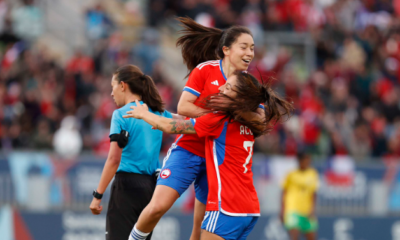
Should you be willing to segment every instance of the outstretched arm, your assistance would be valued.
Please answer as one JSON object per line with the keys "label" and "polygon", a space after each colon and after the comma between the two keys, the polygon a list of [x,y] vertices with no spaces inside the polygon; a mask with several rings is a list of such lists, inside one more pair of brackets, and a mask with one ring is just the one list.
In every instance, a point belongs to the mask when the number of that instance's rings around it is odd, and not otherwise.
{"label": "outstretched arm", "polygon": [[[155,127],[155,128],[167,133],[174,134],[196,134],[196,132],[192,123],[190,120],[178,120],[161,117],[156,115],[149,112],[150,114],[146,114],[146,115],[147,116],[142,119],[147,122],[151,125]],[[159,118],[155,118],[150,115],[151,114],[156,116]]]}
{"label": "outstretched arm", "polygon": [[172,119],[177,120],[185,120],[186,118],[187,117],[177,114],[172,114]]}
{"label": "outstretched arm", "polygon": [[129,118],[134,117],[132,118],[142,119],[151,125],[155,128],[167,133],[174,134],[197,134],[191,121],[192,120],[173,119],[162,117],[152,113],[148,111],[148,108],[146,104],[141,105],[136,99],[136,106],[131,107],[132,110],[127,112],[127,115],[122,116],[125,118]]}

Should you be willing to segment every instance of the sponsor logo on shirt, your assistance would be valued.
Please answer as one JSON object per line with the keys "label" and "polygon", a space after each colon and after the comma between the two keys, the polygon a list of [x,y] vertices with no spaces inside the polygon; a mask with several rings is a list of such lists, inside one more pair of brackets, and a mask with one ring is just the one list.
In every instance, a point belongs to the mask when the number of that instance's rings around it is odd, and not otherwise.
{"label": "sponsor logo on shirt", "polygon": [[218,80],[216,80],[212,82],[210,83],[217,86],[219,86]]}
{"label": "sponsor logo on shirt", "polygon": [[165,169],[161,172],[160,176],[162,179],[166,179],[167,178],[171,175],[171,171],[169,169]]}

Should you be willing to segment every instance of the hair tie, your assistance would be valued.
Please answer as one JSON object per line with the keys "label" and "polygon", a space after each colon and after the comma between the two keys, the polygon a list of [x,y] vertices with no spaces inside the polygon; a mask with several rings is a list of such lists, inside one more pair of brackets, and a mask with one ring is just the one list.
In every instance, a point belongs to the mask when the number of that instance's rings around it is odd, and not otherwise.
{"label": "hair tie", "polygon": [[142,81],[146,80],[146,75],[144,74],[141,76],[139,77],[143,80]]}

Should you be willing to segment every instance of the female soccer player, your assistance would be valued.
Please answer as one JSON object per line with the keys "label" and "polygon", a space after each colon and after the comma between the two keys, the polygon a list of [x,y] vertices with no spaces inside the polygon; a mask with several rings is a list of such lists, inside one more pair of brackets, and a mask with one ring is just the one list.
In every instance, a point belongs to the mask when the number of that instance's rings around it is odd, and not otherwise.
{"label": "female soccer player", "polygon": [[[189,77],[178,104],[178,114],[194,118],[203,115],[206,110],[199,106],[201,100],[211,94],[218,93],[218,88],[225,84],[227,77],[231,76],[235,71],[246,71],[254,55],[254,43],[252,35],[248,27],[234,26],[224,31],[214,28],[205,27],[188,18],[178,18],[184,27],[183,34],[177,41],[177,45],[182,47],[182,55],[185,63],[190,73]],[[152,200],[142,213],[133,231],[137,234],[145,235],[153,230],[160,218],[170,209],[173,204],[194,180],[196,195],[193,229],[190,240],[198,240],[200,236],[201,223],[204,217],[206,203],[208,191],[205,162],[205,139],[195,135],[188,135],[180,134],[177,138],[164,160],[162,173],[157,182],[157,186]],[[264,118],[260,108],[258,118]],[[245,118],[251,114],[244,114]]]}
{"label": "female soccer player", "polygon": [[281,218],[289,232],[290,238],[292,240],[297,240],[300,236],[300,232],[304,234],[307,240],[316,240],[317,222],[315,214],[316,197],[316,193],[318,186],[318,173],[314,168],[310,167],[311,159],[309,155],[300,152],[297,157],[299,165],[298,169],[288,174],[283,184],[283,190],[281,199],[282,203],[281,212]]}
{"label": "female soccer player", "polygon": [[110,141],[111,141],[109,153],[99,184],[93,195],[94,197],[90,206],[92,213],[96,215],[102,212],[101,200],[102,196],[115,174],[115,179],[112,184],[111,195],[106,220],[106,239],[119,240],[124,240],[128,239],[129,235],[141,212],[150,201],[154,191],[156,183],[156,179],[155,172],[159,167],[159,155],[162,139],[162,132],[152,130],[150,125],[142,120],[134,119],[125,119],[121,117],[132,106],[136,106],[135,100],[146,104],[155,115],[171,118],[171,114],[164,110],[163,103],[156,87],[151,77],[144,75],[142,71],[137,67],[133,65],[127,65],[120,68],[114,73],[111,81],[112,91],[111,95],[119,108],[113,112],[110,130]]}
{"label": "female soccer player", "polygon": [[[250,74],[241,72],[228,78],[227,83],[220,87],[221,95],[214,95],[204,100],[206,109],[213,109],[209,113],[196,119],[192,118],[188,120],[172,120],[157,116],[147,111],[147,107],[138,104],[132,111],[128,111],[126,117],[133,117],[144,120],[156,128],[168,133],[196,134],[205,139],[208,184],[209,190],[206,208],[207,212],[202,225],[203,232],[201,236],[201,240],[245,239],[253,228],[260,214],[258,198],[253,183],[251,168],[254,138],[267,132],[271,124],[281,120],[284,115],[289,115],[292,109],[292,105],[279,97],[266,85],[262,85]],[[251,114],[250,120],[244,120],[241,116],[246,113],[255,111],[260,102],[265,102],[265,117],[260,121],[255,114]],[[131,239],[141,239],[131,235]]]}

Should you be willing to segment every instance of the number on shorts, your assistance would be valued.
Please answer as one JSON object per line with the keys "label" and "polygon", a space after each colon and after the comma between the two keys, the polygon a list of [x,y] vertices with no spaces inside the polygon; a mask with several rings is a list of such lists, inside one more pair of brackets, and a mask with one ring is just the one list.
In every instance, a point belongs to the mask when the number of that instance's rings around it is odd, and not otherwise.
{"label": "number on shorts", "polygon": [[244,144],[243,145],[246,151],[250,152],[249,153],[248,158],[247,156],[246,161],[243,165],[244,169],[245,167],[244,173],[247,173],[248,170],[246,166],[247,166],[247,163],[248,165],[252,156],[253,151],[253,147],[254,141],[244,141]]}

